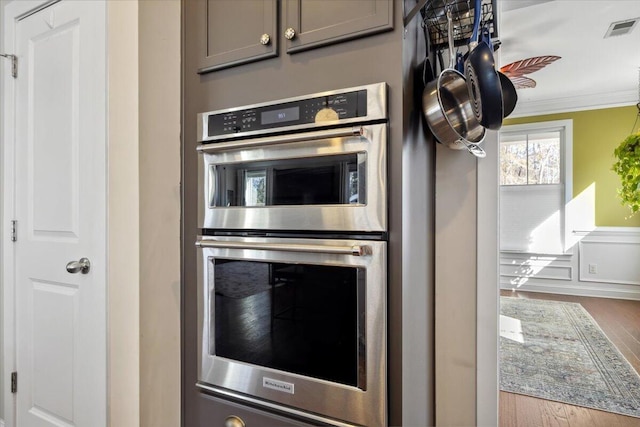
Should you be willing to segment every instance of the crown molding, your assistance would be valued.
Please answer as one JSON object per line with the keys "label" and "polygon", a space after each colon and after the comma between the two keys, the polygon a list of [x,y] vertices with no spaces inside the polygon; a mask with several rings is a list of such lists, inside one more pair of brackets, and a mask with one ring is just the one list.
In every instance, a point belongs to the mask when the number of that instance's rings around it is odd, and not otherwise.
{"label": "crown molding", "polygon": [[525,102],[519,103],[516,107],[510,118],[515,118],[580,111],[619,107],[638,104],[638,93],[634,90],[627,91],[623,91],[582,95],[550,99]]}

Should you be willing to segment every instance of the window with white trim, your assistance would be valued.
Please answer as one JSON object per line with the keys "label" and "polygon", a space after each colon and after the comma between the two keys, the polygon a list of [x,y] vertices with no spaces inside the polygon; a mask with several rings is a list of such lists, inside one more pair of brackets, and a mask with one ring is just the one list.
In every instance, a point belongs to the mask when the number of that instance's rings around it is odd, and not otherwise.
{"label": "window with white trim", "polygon": [[558,254],[564,252],[565,232],[565,205],[571,198],[572,121],[568,120],[543,122],[503,127],[500,133],[500,245],[501,251],[512,251],[545,254]]}
{"label": "window with white trim", "polygon": [[551,184],[561,184],[561,166],[560,162],[562,133],[559,129],[549,132],[537,131],[522,133],[509,133],[500,138],[500,185],[528,185]]}

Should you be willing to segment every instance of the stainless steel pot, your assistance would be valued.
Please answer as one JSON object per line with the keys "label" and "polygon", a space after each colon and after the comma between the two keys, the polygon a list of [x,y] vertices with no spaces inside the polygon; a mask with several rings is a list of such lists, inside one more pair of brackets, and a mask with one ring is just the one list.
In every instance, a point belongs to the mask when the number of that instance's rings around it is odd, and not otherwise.
{"label": "stainless steel pot", "polygon": [[466,148],[469,152],[478,157],[485,157],[487,153],[478,145],[483,141],[485,134],[485,128],[481,126],[474,113],[469,96],[466,79],[463,75],[454,69],[455,63],[455,55],[453,49],[452,38],[451,12],[447,11],[449,42],[449,67],[441,72],[437,79],[428,84],[423,93],[423,113],[430,129],[437,140],[452,149],[460,150]]}

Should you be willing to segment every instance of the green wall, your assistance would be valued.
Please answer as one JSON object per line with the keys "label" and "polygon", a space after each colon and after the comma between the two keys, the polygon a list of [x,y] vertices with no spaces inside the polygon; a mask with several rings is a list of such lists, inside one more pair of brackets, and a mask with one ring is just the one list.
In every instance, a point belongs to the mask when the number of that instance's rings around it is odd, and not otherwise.
{"label": "green wall", "polygon": [[640,226],[640,213],[626,220],[630,213],[629,209],[621,205],[616,190],[620,185],[619,177],[610,169],[614,162],[613,150],[629,135],[638,113],[636,106],[623,107],[554,114],[505,120],[505,125],[510,125],[548,121],[573,119],[573,196],[578,195],[590,185],[595,182],[596,196],[596,226]]}

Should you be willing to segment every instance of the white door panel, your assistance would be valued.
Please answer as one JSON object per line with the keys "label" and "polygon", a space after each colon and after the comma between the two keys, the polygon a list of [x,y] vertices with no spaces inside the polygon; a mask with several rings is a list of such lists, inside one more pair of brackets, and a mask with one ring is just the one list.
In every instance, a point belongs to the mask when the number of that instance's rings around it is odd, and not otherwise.
{"label": "white door panel", "polygon": [[[16,422],[17,427],[81,426],[94,427],[106,426],[106,236],[105,41],[105,1],[67,1],[63,0],[16,21],[15,31],[16,53],[19,58],[19,75],[16,81],[15,138],[15,216],[18,221],[18,239],[15,244],[16,356],[18,383]],[[66,272],[66,263],[88,257],[92,264],[88,274]]]}
{"label": "white door panel", "polygon": [[28,211],[34,237],[43,238],[78,237],[78,183],[79,165],[78,161],[79,71],[80,22],[76,20],[51,30],[44,22],[36,22],[43,32],[29,41],[27,54],[31,64],[28,80],[29,99],[27,116],[29,120],[27,124],[28,160]]}

